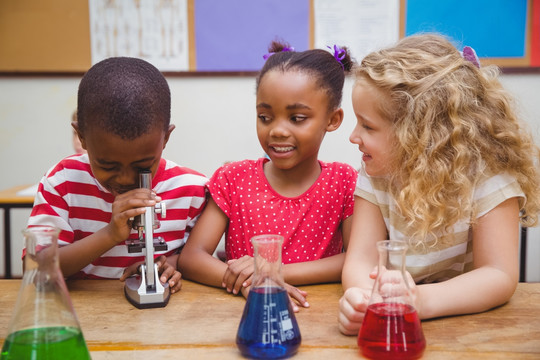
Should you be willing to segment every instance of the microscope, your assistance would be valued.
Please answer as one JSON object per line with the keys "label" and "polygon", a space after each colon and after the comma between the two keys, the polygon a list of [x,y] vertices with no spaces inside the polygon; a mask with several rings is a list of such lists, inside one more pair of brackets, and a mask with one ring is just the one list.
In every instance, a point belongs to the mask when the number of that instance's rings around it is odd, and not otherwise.
{"label": "microscope", "polygon": [[[167,245],[164,239],[160,237],[154,238],[153,231],[160,226],[157,216],[158,212],[164,219],[166,216],[166,205],[162,202],[152,206],[146,207],[146,212],[138,216],[133,219],[132,228],[138,231],[138,240],[126,240],[129,253],[140,253],[145,252],[145,263],[140,266],[140,276],[133,276],[126,279],[124,290],[126,298],[131,304],[140,309],[148,308],[165,307],[168,303],[170,296],[169,283],[162,284],[159,279],[158,267],[154,262],[154,251],[162,251],[167,250]],[[151,189],[152,178],[152,174],[150,170],[145,170],[139,173],[139,187],[144,188]]]}

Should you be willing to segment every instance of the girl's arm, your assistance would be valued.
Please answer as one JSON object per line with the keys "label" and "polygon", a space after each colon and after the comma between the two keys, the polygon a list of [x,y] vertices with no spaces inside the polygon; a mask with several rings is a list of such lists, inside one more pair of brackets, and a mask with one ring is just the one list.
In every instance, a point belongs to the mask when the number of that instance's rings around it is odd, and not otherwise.
{"label": "girl's arm", "polygon": [[474,270],[440,283],[421,285],[417,287],[417,307],[420,317],[424,319],[443,316],[471,313],[485,311],[508,301],[513,294],[518,283],[519,273],[518,251],[519,247],[519,207],[517,198],[512,198],[505,201],[477,220],[479,221],[473,227],[473,246]]}
{"label": "girl's arm", "polygon": [[340,301],[340,309],[338,323],[340,331],[347,335],[356,335],[361,326],[370,296],[374,281],[369,275],[376,268],[378,260],[378,254],[375,243],[378,241],[387,239],[387,231],[382,214],[378,206],[360,197],[355,197],[355,203],[351,229],[350,241],[347,250],[342,275],[342,285],[345,292]]}
{"label": "girl's arm", "polygon": [[190,279],[205,284],[217,287],[222,287],[223,276],[228,266],[213,255],[225,230],[228,223],[228,218],[217,205],[214,200],[210,198],[205,208],[198,219],[189,236],[187,241],[182,250],[178,259],[178,268],[181,272],[184,278]]}
{"label": "girl's arm", "polygon": [[[342,271],[345,258],[345,253],[341,253],[330,257],[313,261],[283,265],[283,273],[285,282],[292,285],[302,285],[319,283],[338,282],[341,280]],[[353,220],[353,214],[342,222],[341,226],[344,249],[347,250],[351,232],[351,227]]]}
{"label": "girl's arm", "polygon": [[346,254],[342,277],[342,285],[344,290],[353,287],[367,288],[370,292],[373,285],[373,280],[368,276],[378,264],[378,254],[376,246],[376,242],[388,239],[386,226],[381,212],[378,206],[360,197],[355,196],[355,205],[352,222],[350,241]]}

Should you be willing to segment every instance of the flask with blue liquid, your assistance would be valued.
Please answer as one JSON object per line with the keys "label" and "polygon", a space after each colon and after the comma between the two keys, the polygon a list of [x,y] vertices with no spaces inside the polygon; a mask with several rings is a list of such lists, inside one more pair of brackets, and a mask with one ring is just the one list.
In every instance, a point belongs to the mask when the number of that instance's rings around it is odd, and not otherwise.
{"label": "flask with blue liquid", "polygon": [[254,247],[254,254],[255,270],[251,287],[237,333],[236,343],[243,355],[248,358],[267,359],[277,359],[290,357],[296,353],[301,343],[301,336],[285,285],[281,271],[281,254],[283,237],[278,235],[260,235],[252,238],[251,241]]}

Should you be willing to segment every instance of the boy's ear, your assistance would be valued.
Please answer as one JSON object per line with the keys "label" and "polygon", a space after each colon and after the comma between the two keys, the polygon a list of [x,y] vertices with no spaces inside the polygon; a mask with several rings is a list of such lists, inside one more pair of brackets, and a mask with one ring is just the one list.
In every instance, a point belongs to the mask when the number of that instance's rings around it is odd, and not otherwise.
{"label": "boy's ear", "polygon": [[81,147],[85,150],[87,150],[86,145],[85,139],[84,138],[81,134],[79,130],[78,121],[72,121],[71,124],[72,127],[76,133],[81,143]]}
{"label": "boy's ear", "polygon": [[175,128],[175,126],[174,124],[170,124],[165,135],[164,141],[164,145],[163,147],[164,149],[169,139],[170,135]]}
{"label": "boy's ear", "polygon": [[330,118],[326,129],[329,133],[330,132],[337,130],[340,126],[342,122],[344,117],[344,113],[342,108],[339,108],[335,110],[330,114]]}

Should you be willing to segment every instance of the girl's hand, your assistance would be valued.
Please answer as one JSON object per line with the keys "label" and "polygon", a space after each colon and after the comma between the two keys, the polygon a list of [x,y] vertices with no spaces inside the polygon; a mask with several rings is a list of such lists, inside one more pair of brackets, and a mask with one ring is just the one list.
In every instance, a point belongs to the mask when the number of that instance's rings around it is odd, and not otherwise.
{"label": "girl's hand", "polygon": [[[307,292],[299,289],[289,284],[285,284],[285,288],[289,296],[290,303],[293,310],[293,312],[299,312],[299,308],[297,304],[298,302],[302,306],[306,308],[310,306],[306,300]],[[248,295],[249,295],[250,287],[242,287],[241,292],[243,296],[247,299]]]}
{"label": "girl's hand", "polygon": [[365,289],[357,287],[352,287],[346,290],[339,303],[339,311],[338,322],[339,330],[345,335],[357,335],[361,327],[370,298],[371,293],[371,289]]}
{"label": "girl's hand", "polygon": [[222,287],[226,289],[229,293],[237,294],[241,292],[244,288],[248,288],[251,284],[252,277],[254,272],[254,258],[246,255],[238,259],[230,260],[227,263],[228,267],[223,277],[222,283]]}
{"label": "girl's hand", "polygon": [[[409,272],[405,271],[405,280],[407,284],[404,283],[401,271],[397,270],[388,270],[383,268],[379,277],[377,297],[373,301],[392,301],[410,304],[418,311],[417,305],[417,287],[412,277]],[[374,275],[373,272],[370,276]]]}
{"label": "girl's hand", "polygon": [[299,312],[299,308],[297,304],[297,303],[301,305],[303,307],[307,308],[310,306],[306,299],[308,293],[293,286],[285,283],[285,287],[288,293],[291,305],[294,312]]}
{"label": "girl's hand", "polygon": [[110,223],[106,227],[112,240],[117,243],[120,243],[128,239],[131,231],[132,219],[136,216],[143,214],[146,210],[146,206],[153,206],[162,200],[153,191],[143,188],[138,188],[116,196],[112,206],[112,211]]}

